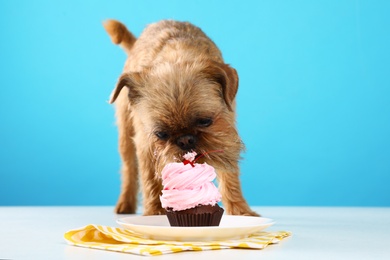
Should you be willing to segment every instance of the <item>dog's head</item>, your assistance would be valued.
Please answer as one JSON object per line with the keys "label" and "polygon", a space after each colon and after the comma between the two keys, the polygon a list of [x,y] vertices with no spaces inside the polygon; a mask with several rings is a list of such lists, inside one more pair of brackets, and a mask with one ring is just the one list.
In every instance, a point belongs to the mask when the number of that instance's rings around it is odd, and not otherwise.
{"label": "dog's head", "polygon": [[223,153],[210,153],[205,160],[210,159],[214,165],[228,168],[235,164],[243,147],[235,126],[235,98],[238,87],[238,78],[236,70],[225,64],[206,61],[201,61],[190,63],[161,63],[151,68],[146,69],[140,72],[124,73],[121,77],[111,97],[110,103],[114,102],[123,87],[128,88],[130,106],[135,114],[142,129],[149,139],[145,141],[145,145],[149,145],[150,152],[155,156],[157,169],[159,172],[166,163],[181,159],[183,154],[189,151],[194,151],[201,154],[214,150],[223,150]]}

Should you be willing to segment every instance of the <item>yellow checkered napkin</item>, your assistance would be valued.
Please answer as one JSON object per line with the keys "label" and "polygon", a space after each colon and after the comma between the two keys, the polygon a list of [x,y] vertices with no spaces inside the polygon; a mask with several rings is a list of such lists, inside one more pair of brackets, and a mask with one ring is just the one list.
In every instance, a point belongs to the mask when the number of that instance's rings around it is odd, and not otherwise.
{"label": "yellow checkered napkin", "polygon": [[258,232],[251,235],[247,238],[236,240],[197,242],[188,242],[162,241],[146,239],[142,238],[127,230],[119,228],[97,225],[86,225],[88,226],[66,232],[64,236],[66,240],[69,244],[83,247],[122,252],[140,255],[159,255],[178,252],[189,251],[197,251],[234,248],[237,249],[241,248],[248,249],[262,249],[270,244],[274,244],[291,235],[291,233],[283,231],[275,232]]}

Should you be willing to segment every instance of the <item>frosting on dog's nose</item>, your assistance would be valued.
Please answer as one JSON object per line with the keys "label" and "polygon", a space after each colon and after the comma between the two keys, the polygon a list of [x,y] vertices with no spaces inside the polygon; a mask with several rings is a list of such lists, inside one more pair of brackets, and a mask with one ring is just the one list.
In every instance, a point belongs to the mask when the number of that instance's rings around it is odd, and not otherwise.
{"label": "frosting on dog's nose", "polygon": [[196,138],[194,135],[186,134],[188,135],[179,136],[181,137],[177,138],[176,143],[182,150],[191,150],[195,148],[196,144]]}

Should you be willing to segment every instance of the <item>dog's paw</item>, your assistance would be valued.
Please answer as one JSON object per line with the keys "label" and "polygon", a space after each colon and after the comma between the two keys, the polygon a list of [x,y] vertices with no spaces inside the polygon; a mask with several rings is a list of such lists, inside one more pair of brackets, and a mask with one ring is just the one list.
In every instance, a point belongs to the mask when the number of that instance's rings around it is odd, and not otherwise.
{"label": "dog's paw", "polygon": [[133,205],[133,203],[130,203],[126,201],[121,201],[123,200],[119,201],[118,202],[116,206],[115,211],[118,214],[135,214],[136,212],[136,205]]}
{"label": "dog's paw", "polygon": [[254,211],[250,210],[246,212],[245,212],[242,214],[239,215],[250,216],[254,216],[258,217],[262,216],[258,213]]}
{"label": "dog's paw", "polygon": [[258,213],[250,209],[249,206],[246,205],[246,203],[242,203],[241,207],[237,204],[231,207],[226,207],[226,213],[230,215],[237,215],[250,216],[254,216],[258,217],[262,216]]}
{"label": "dog's paw", "polygon": [[166,215],[166,210],[162,208],[154,208],[156,209],[151,209],[145,210],[143,214],[144,216],[153,215]]}
{"label": "dog's paw", "polygon": [[262,216],[256,212],[249,209],[244,209],[246,210],[239,210],[233,211],[229,214],[234,215],[250,216],[254,216],[259,217]]}

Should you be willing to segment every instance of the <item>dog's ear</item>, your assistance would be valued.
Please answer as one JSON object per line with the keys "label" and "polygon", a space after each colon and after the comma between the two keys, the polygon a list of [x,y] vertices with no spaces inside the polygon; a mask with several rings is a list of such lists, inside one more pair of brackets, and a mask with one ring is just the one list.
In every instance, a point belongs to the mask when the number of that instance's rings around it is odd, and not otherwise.
{"label": "dog's ear", "polygon": [[221,63],[213,63],[208,72],[211,75],[212,79],[221,85],[222,94],[226,104],[229,110],[233,112],[233,106],[234,100],[238,90],[238,78],[237,71],[231,67],[227,64]]}
{"label": "dog's ear", "polygon": [[239,79],[238,76],[237,71],[233,68],[226,64],[223,64],[222,67],[227,76],[227,81],[223,89],[224,99],[228,106],[231,111],[233,110],[232,106],[238,90]]}
{"label": "dog's ear", "polygon": [[109,102],[110,104],[114,103],[123,88],[124,87],[128,87],[129,91],[128,95],[130,100],[135,101],[138,97],[139,99],[139,88],[141,80],[141,73],[137,72],[132,72],[130,73],[125,73],[121,75],[115,88],[111,94]]}

